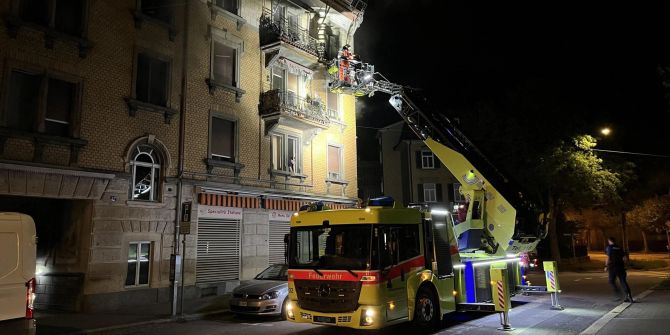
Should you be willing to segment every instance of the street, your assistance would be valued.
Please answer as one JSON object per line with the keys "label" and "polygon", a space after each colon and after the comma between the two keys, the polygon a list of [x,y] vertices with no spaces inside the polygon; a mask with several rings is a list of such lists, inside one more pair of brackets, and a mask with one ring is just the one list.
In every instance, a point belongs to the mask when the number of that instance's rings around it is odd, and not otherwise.
{"label": "street", "polygon": [[[565,272],[560,274],[560,284],[563,291],[560,297],[560,303],[566,309],[562,311],[551,310],[549,296],[545,294],[515,297],[516,304],[510,313],[511,324],[515,329],[514,334],[579,334],[602,316],[622,302],[614,300],[611,290],[607,282],[607,274],[602,272],[582,273]],[[416,328],[410,323],[394,326],[375,332],[360,331],[331,327],[296,324],[275,319],[241,318],[226,314],[201,320],[177,323],[158,324],[107,332],[103,334],[116,335],[144,335],[163,334],[168,335],[205,334],[209,335],[224,334],[240,334],[251,335],[272,333],[273,335],[296,334],[310,335],[315,334],[393,334],[416,333]],[[435,334],[494,334],[499,324],[498,315],[474,313],[450,313],[442,326]],[[669,276],[667,271],[630,271],[629,282],[635,296],[647,290]],[[543,273],[533,273],[529,277],[533,284],[540,285],[544,283]],[[642,334],[658,334],[663,328],[656,327],[652,329],[640,329]],[[639,304],[645,304],[642,298]]]}

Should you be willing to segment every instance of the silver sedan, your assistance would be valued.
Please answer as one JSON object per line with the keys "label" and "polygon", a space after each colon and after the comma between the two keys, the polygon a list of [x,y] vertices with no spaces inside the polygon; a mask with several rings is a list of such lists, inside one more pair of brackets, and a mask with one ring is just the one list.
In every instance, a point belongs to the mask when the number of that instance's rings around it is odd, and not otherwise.
{"label": "silver sedan", "polygon": [[260,315],[280,315],[285,318],[284,311],[288,293],[288,265],[277,264],[269,266],[252,280],[244,281],[237,287],[233,291],[233,296],[230,302],[230,308],[233,313],[237,314]]}

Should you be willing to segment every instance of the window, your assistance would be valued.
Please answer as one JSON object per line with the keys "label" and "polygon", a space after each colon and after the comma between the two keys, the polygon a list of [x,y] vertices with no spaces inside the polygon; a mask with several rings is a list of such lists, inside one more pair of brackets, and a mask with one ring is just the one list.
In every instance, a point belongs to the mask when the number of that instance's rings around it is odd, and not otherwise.
{"label": "window", "polygon": [[[51,77],[42,73],[13,70],[10,77],[10,85],[6,112],[4,121],[6,126],[12,128],[30,132],[35,131],[42,132],[47,134],[65,137],[75,137],[73,122],[78,115],[79,109],[76,102],[78,94],[78,83],[63,80]],[[47,88],[42,91],[42,87]]]}
{"label": "window", "polygon": [[156,150],[152,147],[148,145],[138,145],[135,150],[133,158],[131,162],[132,172],[132,200],[157,201],[160,195],[159,190],[161,184],[160,180],[160,162]]}
{"label": "window", "polygon": [[381,248],[380,252],[381,258],[381,268],[383,269],[389,266],[395,265],[420,255],[421,254],[419,238],[418,225],[409,225],[387,226],[380,227],[380,244]]}
{"label": "window", "polygon": [[135,94],[137,100],[159,106],[166,107],[167,103],[169,79],[169,70],[170,66],[169,62],[155,58],[140,52],[137,56],[137,68]]}
{"label": "window", "polygon": [[125,284],[125,286],[145,286],[149,285],[150,273],[151,247],[151,242],[132,242],[129,244],[128,257],[127,274]]}
{"label": "window", "polygon": [[456,202],[464,202],[466,201],[464,197],[459,191],[461,184],[459,183],[453,183],[453,201]]}
{"label": "window", "polygon": [[22,0],[20,3],[19,14],[22,20],[43,26],[52,28],[55,30],[69,35],[78,36],[82,35],[84,16],[84,0]]}
{"label": "window", "polygon": [[437,202],[436,185],[437,184],[431,183],[426,183],[424,184],[423,185],[423,189],[424,201],[427,202]]}
{"label": "window", "polygon": [[218,41],[213,41],[212,77],[216,82],[235,87],[237,86],[236,75],[237,53],[236,49]]}
{"label": "window", "polygon": [[422,150],[421,153],[421,168],[426,169],[431,169],[435,168],[435,162],[434,164],[435,159],[434,155],[431,151],[427,150]]}
{"label": "window", "polygon": [[276,133],[271,136],[272,154],[272,169],[296,174],[300,174],[302,170],[302,163],[300,138],[296,136]]}
{"label": "window", "polygon": [[167,24],[172,24],[173,20],[173,11],[174,5],[172,0],[140,0],[141,4],[141,12],[145,15]]}
{"label": "window", "polygon": [[339,120],[340,118],[339,97],[339,95],[328,90],[327,97],[327,102],[328,116],[330,119]]}
{"label": "window", "polygon": [[211,159],[222,161],[235,162],[236,158],[236,122],[219,117],[213,116],[211,119],[210,146],[210,155]]}
{"label": "window", "polygon": [[229,12],[234,14],[238,14],[238,0],[216,0],[216,5],[221,8]]}
{"label": "window", "polygon": [[275,66],[276,67],[272,67],[272,89],[275,90],[283,91],[285,86],[284,77],[285,79],[285,70]]}
{"label": "window", "polygon": [[343,180],[342,155],[342,147],[334,145],[328,145],[328,179],[337,180]]}

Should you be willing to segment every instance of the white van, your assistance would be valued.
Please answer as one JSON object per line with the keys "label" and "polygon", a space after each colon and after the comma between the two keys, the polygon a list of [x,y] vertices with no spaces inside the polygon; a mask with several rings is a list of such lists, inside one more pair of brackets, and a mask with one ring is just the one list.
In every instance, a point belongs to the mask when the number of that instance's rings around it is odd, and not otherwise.
{"label": "white van", "polygon": [[[27,319],[33,319],[33,304],[35,295],[36,245],[37,240],[35,224],[32,218],[25,214],[6,212],[0,212],[0,322],[5,320],[22,318]],[[0,331],[4,327],[0,323]]]}

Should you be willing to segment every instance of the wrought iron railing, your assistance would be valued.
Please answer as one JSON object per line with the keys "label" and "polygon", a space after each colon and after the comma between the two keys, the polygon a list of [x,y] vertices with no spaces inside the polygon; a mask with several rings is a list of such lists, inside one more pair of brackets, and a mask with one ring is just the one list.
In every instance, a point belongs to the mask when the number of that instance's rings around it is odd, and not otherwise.
{"label": "wrought iron railing", "polygon": [[259,112],[263,116],[279,113],[284,113],[300,119],[307,120],[325,127],[329,126],[331,121],[328,116],[328,111],[324,102],[300,97],[296,93],[289,91],[271,90],[261,94]]}
{"label": "wrought iron railing", "polygon": [[325,46],[314,37],[310,35],[310,31],[297,24],[292,23],[289,18],[283,15],[273,15],[271,8],[263,8],[263,12],[260,19],[261,41],[261,45],[270,43],[274,40],[278,39],[295,47],[311,54],[321,59]]}

